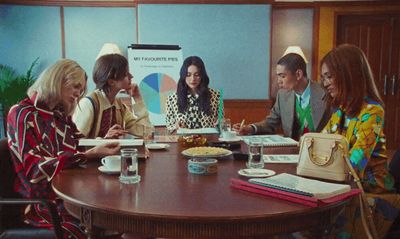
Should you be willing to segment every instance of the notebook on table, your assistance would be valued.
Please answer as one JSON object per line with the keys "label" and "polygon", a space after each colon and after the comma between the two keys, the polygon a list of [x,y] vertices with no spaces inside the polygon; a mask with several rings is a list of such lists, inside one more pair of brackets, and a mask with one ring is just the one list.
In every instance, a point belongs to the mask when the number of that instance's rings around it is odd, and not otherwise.
{"label": "notebook on table", "polygon": [[143,139],[79,139],[79,145],[82,146],[95,146],[102,145],[108,143],[119,143],[121,147],[122,146],[142,146],[143,144]]}
{"label": "notebook on table", "polygon": [[269,155],[263,155],[264,162],[267,163],[298,163],[299,161],[299,155],[297,154],[273,154]]}
{"label": "notebook on table", "polygon": [[361,192],[359,189],[351,189],[350,185],[323,182],[318,180],[302,178],[298,176],[284,173],[267,178],[251,178],[248,182],[238,179],[231,179],[231,186],[235,188],[263,195],[278,198],[289,201],[313,207],[336,202],[346,199]]}
{"label": "notebook on table", "polygon": [[154,135],[154,140],[159,143],[167,143],[178,142],[178,137],[180,136],[176,135],[156,135],[155,137]]}
{"label": "notebook on table", "polygon": [[184,128],[180,128],[177,130],[177,134],[180,135],[185,135],[202,134],[219,134],[219,132],[217,128],[200,128],[194,129]]}
{"label": "notebook on table", "polygon": [[263,143],[264,146],[274,147],[287,146],[298,146],[298,141],[295,140],[289,137],[285,137],[280,135],[254,135],[250,136],[242,136],[243,141],[248,144],[250,140],[250,139],[255,138],[261,139]]}

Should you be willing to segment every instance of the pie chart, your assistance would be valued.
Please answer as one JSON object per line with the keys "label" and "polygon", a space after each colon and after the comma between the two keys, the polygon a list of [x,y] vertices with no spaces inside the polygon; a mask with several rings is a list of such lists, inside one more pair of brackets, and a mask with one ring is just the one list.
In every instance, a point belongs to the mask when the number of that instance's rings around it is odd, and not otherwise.
{"label": "pie chart", "polygon": [[139,85],[140,91],[143,97],[145,103],[149,112],[156,114],[166,114],[166,102],[168,95],[172,94],[172,93],[176,92],[177,84],[175,80],[167,74],[161,73],[152,73],[143,78]]}

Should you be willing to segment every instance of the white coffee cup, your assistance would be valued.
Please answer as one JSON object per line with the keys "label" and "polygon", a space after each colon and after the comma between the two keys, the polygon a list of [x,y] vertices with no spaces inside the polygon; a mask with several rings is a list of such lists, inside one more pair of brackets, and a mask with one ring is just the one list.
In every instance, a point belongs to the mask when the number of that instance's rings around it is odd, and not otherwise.
{"label": "white coffee cup", "polygon": [[101,163],[109,170],[111,170],[116,171],[121,169],[121,156],[119,155],[110,155],[112,156],[107,156],[103,158],[102,157]]}
{"label": "white coffee cup", "polygon": [[222,137],[225,139],[232,139],[236,138],[237,134],[237,132],[232,130],[228,130],[230,131],[223,131],[222,133]]}

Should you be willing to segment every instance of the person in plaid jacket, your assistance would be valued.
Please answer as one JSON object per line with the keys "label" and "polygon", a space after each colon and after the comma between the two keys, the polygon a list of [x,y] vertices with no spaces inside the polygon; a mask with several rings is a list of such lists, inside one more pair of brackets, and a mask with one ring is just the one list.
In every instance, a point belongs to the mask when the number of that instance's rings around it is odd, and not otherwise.
{"label": "person in plaid jacket", "polygon": [[[71,115],[75,108],[79,99],[85,94],[87,79],[85,71],[73,60],[64,59],[58,61],[43,72],[36,81],[28,90],[28,97],[10,109],[7,121],[7,129],[8,143],[17,177],[15,184],[15,191],[19,193],[25,198],[30,199],[39,198],[52,200],[57,207],[58,212],[62,220],[62,226],[65,238],[87,238],[78,220],[69,215],[63,205],[63,201],[57,197],[51,186],[52,179],[62,170],[82,164],[88,160],[100,158],[105,156],[119,153],[120,146],[114,143],[96,147],[86,151],[78,147],[78,139],[83,137],[71,119]],[[25,211],[25,222],[34,226],[48,228],[52,227],[49,213],[43,206],[35,205],[28,205]]]}

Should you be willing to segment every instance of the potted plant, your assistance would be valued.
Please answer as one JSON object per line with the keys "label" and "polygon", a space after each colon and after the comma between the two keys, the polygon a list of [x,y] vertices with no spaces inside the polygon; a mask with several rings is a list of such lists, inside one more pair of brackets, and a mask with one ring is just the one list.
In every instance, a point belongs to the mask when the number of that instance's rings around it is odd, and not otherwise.
{"label": "potted plant", "polygon": [[[39,59],[38,57],[31,65],[27,71],[25,75],[16,75],[14,70],[12,67],[0,64],[0,133],[1,134],[1,129],[4,129],[6,120],[6,117],[11,106],[17,103],[21,100],[26,97],[26,93],[28,88],[33,84],[37,77],[31,72]],[[1,139],[2,135],[0,135]]]}

